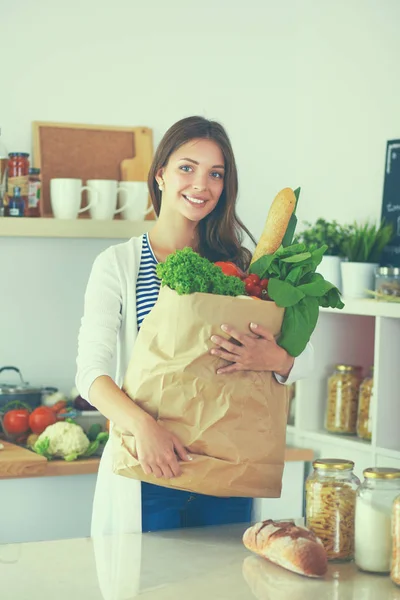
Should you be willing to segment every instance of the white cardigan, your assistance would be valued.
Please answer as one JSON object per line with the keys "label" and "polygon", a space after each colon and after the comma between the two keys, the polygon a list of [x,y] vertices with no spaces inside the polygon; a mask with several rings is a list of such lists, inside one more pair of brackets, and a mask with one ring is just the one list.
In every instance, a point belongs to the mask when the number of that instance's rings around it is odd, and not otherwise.
{"label": "white cardigan", "polygon": [[[136,284],[141,258],[142,236],[110,247],[104,251],[95,259],[85,293],[84,312],[79,333],[78,346],[76,386],[83,398],[88,399],[90,387],[96,378],[103,375],[109,375],[121,387],[137,335],[136,292]],[[112,461],[111,444],[107,442],[101,460],[96,485],[93,509],[91,533],[92,537],[112,534],[141,532],[141,490],[139,481],[115,475],[112,471]],[[285,383],[289,384],[310,374],[313,367],[313,349],[310,343],[303,354],[296,359],[290,376]],[[115,351],[117,362],[115,376],[113,370]]]}

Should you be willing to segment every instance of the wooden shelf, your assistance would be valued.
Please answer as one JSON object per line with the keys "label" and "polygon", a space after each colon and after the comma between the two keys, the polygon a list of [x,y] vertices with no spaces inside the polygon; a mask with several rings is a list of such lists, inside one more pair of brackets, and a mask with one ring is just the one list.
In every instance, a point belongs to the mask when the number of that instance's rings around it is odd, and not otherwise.
{"label": "wooden shelf", "polygon": [[0,237],[70,238],[91,238],[128,239],[132,237],[141,235],[151,229],[156,222],[151,220],[138,221],[116,220],[107,221],[87,219],[65,220],[50,218],[18,218],[0,217]]}
{"label": "wooden shelf", "polygon": [[367,316],[376,316],[395,318],[400,318],[400,303],[386,302],[373,299],[350,299],[342,298],[345,305],[342,310],[327,308],[321,308],[321,313],[344,314]]}

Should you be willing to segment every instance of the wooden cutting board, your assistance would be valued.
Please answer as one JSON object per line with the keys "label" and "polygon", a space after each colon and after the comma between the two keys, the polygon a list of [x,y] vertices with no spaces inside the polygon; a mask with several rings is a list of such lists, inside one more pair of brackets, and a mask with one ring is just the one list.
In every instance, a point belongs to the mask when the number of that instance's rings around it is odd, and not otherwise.
{"label": "wooden cutting board", "polygon": [[0,450],[0,478],[6,478],[27,477],[44,475],[47,468],[47,459],[24,448],[8,442],[0,440],[0,442],[4,447],[4,449]]}
{"label": "wooden cutting board", "polygon": [[[147,129],[143,128],[136,131],[136,142],[140,150],[133,158],[129,158],[122,160],[120,170],[121,168],[121,181],[147,181],[149,169],[152,161],[153,151],[152,136],[149,134]],[[145,220],[155,220],[155,212],[151,212],[145,216]],[[148,203],[148,207],[151,206],[151,199],[149,194]]]}

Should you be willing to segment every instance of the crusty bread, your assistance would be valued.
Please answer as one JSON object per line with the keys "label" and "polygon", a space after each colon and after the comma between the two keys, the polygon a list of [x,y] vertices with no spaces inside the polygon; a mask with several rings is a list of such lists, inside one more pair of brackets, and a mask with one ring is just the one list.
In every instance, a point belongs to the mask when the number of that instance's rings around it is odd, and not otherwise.
{"label": "crusty bread", "polygon": [[292,521],[280,521],[266,520],[247,529],[243,536],[243,542],[247,549],[290,571],[311,577],[321,577],[326,573],[328,564],[326,552],[321,541],[317,538],[313,532],[306,528],[297,526]]}
{"label": "crusty bread", "polygon": [[254,252],[251,262],[252,263],[264,255],[269,255],[274,253],[280,246],[287,229],[291,216],[294,211],[296,204],[296,197],[292,188],[283,188],[277,195],[273,201],[268,214],[264,229]]}

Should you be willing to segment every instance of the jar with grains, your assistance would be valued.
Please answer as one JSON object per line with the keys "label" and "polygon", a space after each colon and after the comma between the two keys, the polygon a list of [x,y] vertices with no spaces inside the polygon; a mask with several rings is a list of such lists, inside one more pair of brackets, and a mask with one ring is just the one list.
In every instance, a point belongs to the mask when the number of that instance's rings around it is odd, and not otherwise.
{"label": "jar with grains", "polygon": [[392,546],[391,569],[390,576],[391,574],[391,579],[396,585],[400,586],[400,495],[395,498],[393,503],[392,510]]}
{"label": "jar with grains", "polygon": [[350,460],[334,459],[318,459],[313,462],[314,471],[310,474],[306,481],[306,526],[312,530],[322,541],[327,553],[328,561],[341,561],[352,560],[354,553],[354,520],[356,492],[360,482],[353,472],[354,462]]}
{"label": "jar with grains", "polygon": [[389,573],[391,564],[392,542],[391,521],[393,501],[400,492],[400,469],[377,467],[364,469],[364,481],[357,491],[356,498],[355,523],[355,562],[358,568],[364,571],[379,573]]}
{"label": "jar with grains", "polygon": [[372,437],[372,418],[371,414],[372,408],[373,387],[374,383],[373,376],[373,367],[371,367],[369,375],[363,380],[360,386],[358,403],[357,432],[358,437],[370,441]]}
{"label": "jar with grains", "polygon": [[355,434],[356,432],[358,405],[358,398],[361,379],[361,367],[346,365],[337,365],[334,372],[328,379],[328,395],[326,412],[325,427],[329,432],[347,434]]}

